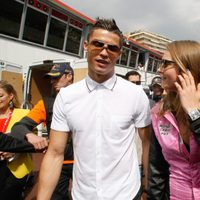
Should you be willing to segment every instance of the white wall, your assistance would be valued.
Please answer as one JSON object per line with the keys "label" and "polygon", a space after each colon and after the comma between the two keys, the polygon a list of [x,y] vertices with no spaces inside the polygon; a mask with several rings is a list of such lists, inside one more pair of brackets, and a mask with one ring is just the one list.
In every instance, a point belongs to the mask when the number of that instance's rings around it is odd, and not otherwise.
{"label": "white wall", "polygon": [[23,70],[26,71],[27,66],[28,66],[34,62],[46,60],[63,59],[69,59],[67,58],[75,59],[79,59],[75,57],[68,55],[64,53],[51,50],[36,46],[31,44],[21,43],[16,41],[3,38],[0,37],[0,60],[3,60],[15,63],[23,66]]}

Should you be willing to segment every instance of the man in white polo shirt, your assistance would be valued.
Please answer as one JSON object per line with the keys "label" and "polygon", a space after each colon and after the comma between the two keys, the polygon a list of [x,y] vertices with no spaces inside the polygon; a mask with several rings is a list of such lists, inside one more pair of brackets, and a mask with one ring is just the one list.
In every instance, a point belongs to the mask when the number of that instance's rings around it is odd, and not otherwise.
{"label": "man in white polo shirt", "polygon": [[[69,132],[72,132],[73,137],[74,155],[74,165],[72,195],[74,200],[132,200],[140,199],[140,194],[141,183],[137,156],[134,141],[135,129],[138,128],[143,144],[143,158],[144,172],[147,172],[148,155],[149,145],[149,123],[150,125],[149,101],[142,88],[123,79],[115,75],[114,70],[114,66],[122,51],[123,37],[114,20],[102,19],[97,20],[90,32],[88,39],[84,44],[87,53],[88,65],[88,75],[85,79],[66,88],[61,90],[56,99],[54,106],[54,110],[50,136],[50,142],[48,150],[43,161],[41,169],[38,196],[37,200],[45,200],[49,199],[58,179],[62,165],[64,149],[66,144]],[[146,188],[146,180],[144,184]]]}

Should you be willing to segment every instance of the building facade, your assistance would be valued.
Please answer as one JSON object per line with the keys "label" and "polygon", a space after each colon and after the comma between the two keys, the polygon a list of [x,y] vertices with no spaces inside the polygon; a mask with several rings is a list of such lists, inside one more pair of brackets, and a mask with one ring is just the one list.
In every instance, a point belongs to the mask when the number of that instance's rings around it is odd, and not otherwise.
{"label": "building facade", "polygon": [[140,31],[131,32],[125,35],[128,35],[126,36],[137,41],[143,44],[148,46],[153,49],[159,52],[163,53],[166,48],[166,45],[170,42],[172,42],[173,41],[165,37],[158,34],[156,34],[142,30],[138,30]]}

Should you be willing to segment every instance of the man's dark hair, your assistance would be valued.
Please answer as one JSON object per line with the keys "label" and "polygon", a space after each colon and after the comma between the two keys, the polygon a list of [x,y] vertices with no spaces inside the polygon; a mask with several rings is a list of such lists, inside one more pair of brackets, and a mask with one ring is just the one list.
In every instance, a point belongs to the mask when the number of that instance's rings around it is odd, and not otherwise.
{"label": "man's dark hair", "polygon": [[97,18],[95,23],[92,27],[92,28],[89,33],[87,37],[88,42],[89,40],[89,39],[94,30],[99,29],[103,29],[116,34],[120,37],[120,47],[122,47],[123,43],[123,35],[116,23],[114,19],[103,19]]}
{"label": "man's dark hair", "polygon": [[140,73],[139,73],[136,71],[130,71],[126,73],[125,78],[127,81],[129,77],[129,76],[134,75],[135,76],[139,76],[139,79],[141,79],[141,77]]}

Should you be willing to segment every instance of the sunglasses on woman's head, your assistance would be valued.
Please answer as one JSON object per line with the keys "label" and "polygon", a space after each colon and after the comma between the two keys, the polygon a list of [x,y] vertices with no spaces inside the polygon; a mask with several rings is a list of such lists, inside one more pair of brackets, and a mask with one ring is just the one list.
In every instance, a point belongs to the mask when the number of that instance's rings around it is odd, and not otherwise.
{"label": "sunglasses on woman's head", "polygon": [[105,43],[102,42],[97,40],[93,40],[95,41],[91,41],[90,44],[91,45],[93,49],[101,51],[105,48],[110,53],[118,53],[120,52],[120,48],[119,46]]}

